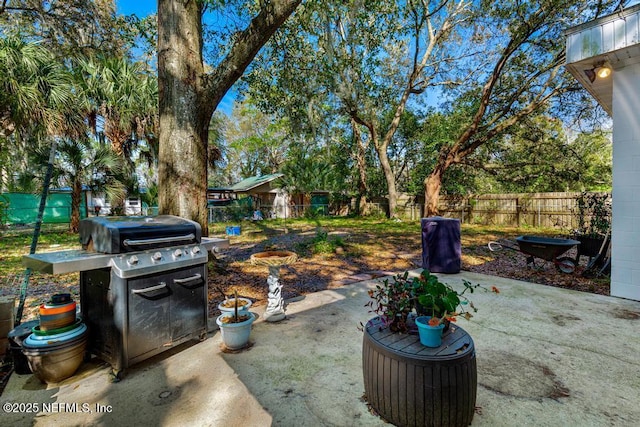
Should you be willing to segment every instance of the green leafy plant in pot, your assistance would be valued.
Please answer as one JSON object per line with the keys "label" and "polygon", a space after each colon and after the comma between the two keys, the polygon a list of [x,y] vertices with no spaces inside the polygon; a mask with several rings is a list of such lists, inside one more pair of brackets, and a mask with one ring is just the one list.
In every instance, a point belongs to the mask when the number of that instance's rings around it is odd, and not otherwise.
{"label": "green leafy plant in pot", "polygon": [[[442,282],[425,269],[417,276],[407,272],[382,280],[368,291],[370,299],[365,305],[377,316],[360,325],[363,331],[362,358],[362,368],[366,402],[382,417],[396,425],[470,425],[474,412],[477,382],[474,344],[470,336],[461,328],[452,328],[443,336],[444,323],[459,316],[471,317],[470,311],[477,310],[465,295],[482,286],[463,281],[464,289],[457,287],[460,291]],[[412,318],[416,323],[422,315],[431,316],[431,322],[437,324],[431,331],[435,335],[419,333],[419,343],[415,336],[397,336],[411,332]],[[442,407],[455,408],[443,415]],[[465,345],[443,347],[454,342]],[[430,347],[437,347],[432,351],[424,351]],[[496,294],[499,289],[491,287]]]}
{"label": "green leafy plant in pot", "polygon": [[[381,317],[388,328],[393,332],[405,333],[417,331],[414,321],[415,317],[422,316],[431,316],[430,323],[436,325],[444,322],[446,330],[449,322],[456,320],[457,316],[462,316],[468,319],[472,317],[471,313],[465,309],[465,305],[474,313],[477,309],[464,293],[473,293],[476,288],[488,289],[479,284],[473,284],[467,280],[463,280],[464,289],[459,292],[449,285],[442,282],[427,270],[423,270],[418,277],[410,277],[408,272],[396,275],[391,279],[387,279],[368,292],[371,299],[366,305],[374,313]],[[498,293],[498,287],[492,286],[491,291]]]}
{"label": "green leafy plant in pot", "polygon": [[459,292],[454,289],[449,285],[442,282],[434,275],[427,270],[423,270],[419,277],[414,279],[414,290],[417,300],[416,311],[418,316],[431,316],[430,325],[435,326],[444,322],[446,329],[450,321],[454,321],[458,315],[464,316],[467,320],[472,317],[471,313],[465,310],[464,305],[468,305],[470,309],[476,313],[477,309],[473,304],[464,294],[467,292],[473,293],[475,288],[482,287],[478,284],[471,284],[468,280],[463,280],[464,290]]}
{"label": "green leafy plant in pot", "polygon": [[370,311],[380,316],[386,326],[393,332],[399,332],[404,333],[409,331],[408,319],[415,305],[415,296],[412,291],[412,279],[409,279],[409,273],[399,274],[390,279],[385,279],[373,289],[368,291],[370,299],[365,306],[370,308]]}

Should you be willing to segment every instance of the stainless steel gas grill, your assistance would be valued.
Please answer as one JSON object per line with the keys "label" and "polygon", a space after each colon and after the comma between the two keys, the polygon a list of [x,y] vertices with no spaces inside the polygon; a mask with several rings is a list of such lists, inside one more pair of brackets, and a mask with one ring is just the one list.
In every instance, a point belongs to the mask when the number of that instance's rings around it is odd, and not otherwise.
{"label": "stainless steel gas grill", "polygon": [[91,352],[111,364],[115,377],[120,378],[122,371],[131,365],[153,356],[188,340],[205,338],[207,329],[207,270],[208,252],[228,247],[228,239],[201,238],[200,224],[174,216],[163,215],[152,217],[96,217],[83,220],[80,225],[80,238],[83,250],[26,255],[24,262],[26,266],[53,274],[80,271],[80,299],[82,315],[90,330],[89,347]]}
{"label": "stainless steel gas grill", "polygon": [[80,241],[84,249],[110,254],[116,254],[172,246],[178,244],[184,244],[201,243],[201,229],[198,223],[175,216],[162,215],[153,217],[95,217],[82,220],[79,227]]}

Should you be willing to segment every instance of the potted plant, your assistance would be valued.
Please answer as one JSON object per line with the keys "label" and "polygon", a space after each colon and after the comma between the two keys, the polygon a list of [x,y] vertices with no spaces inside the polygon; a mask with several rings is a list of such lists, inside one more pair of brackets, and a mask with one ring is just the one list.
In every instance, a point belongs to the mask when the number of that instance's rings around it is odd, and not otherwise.
{"label": "potted plant", "polygon": [[[468,306],[472,311],[477,311],[474,305],[464,294],[468,292],[472,293],[478,287],[485,288],[479,284],[475,284],[463,279],[464,290],[458,292],[449,285],[442,282],[425,268],[418,277],[409,277],[409,271],[397,275],[390,280],[386,279],[374,289],[369,290],[370,301],[366,304],[370,311],[380,316],[390,331],[402,333],[416,332],[417,330],[414,326],[416,317],[423,316],[429,316],[439,323],[445,324],[444,329],[448,328],[448,324],[461,315],[467,319],[471,318],[472,314],[463,307]],[[497,294],[498,290],[494,285],[491,290]]]}
{"label": "potted plant", "polygon": [[445,325],[440,319],[430,316],[419,316],[414,320],[417,326],[421,344],[427,347],[437,348],[441,346],[442,342],[442,332]]}
{"label": "potted plant", "polygon": [[[477,386],[476,354],[473,339],[460,327],[450,327],[440,342],[441,335],[446,323],[462,316],[468,319],[476,308],[465,294],[483,286],[463,280],[464,289],[458,291],[424,269],[418,277],[412,277],[406,272],[385,280],[369,291],[370,300],[366,305],[376,316],[363,325],[362,361],[365,396],[368,405],[383,418],[394,425],[469,425],[473,419]],[[412,324],[417,322],[420,328],[422,320],[427,328],[430,322],[435,331],[434,341],[411,336]],[[492,285],[491,290],[498,294],[498,289]],[[437,408],[454,408],[446,411]]]}
{"label": "potted plant", "polygon": [[234,306],[232,311],[223,311],[221,315],[215,320],[220,329],[223,343],[228,350],[238,350],[246,347],[249,341],[252,323],[255,321],[255,315],[247,310],[243,310],[239,299],[237,295],[237,291],[234,292]]}
{"label": "potted plant", "polygon": [[577,260],[582,255],[593,257],[597,255],[602,247],[607,236],[610,231],[611,221],[611,207],[610,198],[607,193],[600,193],[582,192],[577,200],[578,214],[578,227],[570,237],[581,242],[578,248],[578,253]]}
{"label": "potted plant", "polygon": [[395,276],[392,280],[386,279],[373,290],[369,290],[368,293],[371,299],[366,305],[374,313],[380,316],[386,326],[393,332],[405,333],[409,331],[409,317],[415,305],[415,297],[412,291],[412,279],[408,279],[409,272]]}
{"label": "potted plant", "polygon": [[231,297],[232,298],[227,298],[218,305],[218,309],[222,312],[231,312],[235,310],[236,304],[239,311],[247,311],[251,307],[252,303],[251,299],[240,297],[241,298]]}

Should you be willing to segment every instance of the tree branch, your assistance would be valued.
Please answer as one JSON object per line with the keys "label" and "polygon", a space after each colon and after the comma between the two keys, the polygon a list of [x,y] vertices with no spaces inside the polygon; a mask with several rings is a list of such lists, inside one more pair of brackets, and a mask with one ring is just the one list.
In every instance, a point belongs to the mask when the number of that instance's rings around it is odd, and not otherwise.
{"label": "tree branch", "polygon": [[242,75],[260,49],[293,12],[301,2],[301,0],[273,0],[267,4],[262,6],[259,14],[254,18],[246,29],[238,34],[228,54],[212,73],[205,77],[203,84],[204,98],[208,108],[213,111],[230,88]]}
{"label": "tree branch", "polygon": [[[544,22],[542,9],[535,12],[533,16],[529,18],[527,22],[523,22],[520,30],[513,35],[508,44],[503,50],[499,58],[481,92],[479,107],[473,117],[470,124],[458,138],[452,147],[441,154],[444,158],[442,166],[446,169],[451,163],[458,163],[460,159],[468,155],[485,142],[489,140],[488,135],[497,135],[497,129],[505,129],[520,118],[537,109],[541,103],[534,106],[531,104],[481,138],[473,139],[480,129],[480,125],[485,115],[495,88],[507,63],[512,56],[539,28]],[[473,143],[467,144],[472,139]]]}

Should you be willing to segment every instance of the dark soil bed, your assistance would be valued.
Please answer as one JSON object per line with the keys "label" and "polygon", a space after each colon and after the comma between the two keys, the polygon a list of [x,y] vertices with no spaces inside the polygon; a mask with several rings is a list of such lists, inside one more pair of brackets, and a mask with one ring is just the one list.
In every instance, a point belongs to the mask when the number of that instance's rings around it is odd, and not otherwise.
{"label": "dark soil bed", "polygon": [[[250,264],[250,256],[254,253],[271,250],[291,250],[300,256],[294,264],[281,267],[281,280],[285,299],[309,293],[338,287],[361,280],[395,274],[408,270],[421,268],[421,246],[420,233],[394,230],[391,226],[388,230],[372,232],[365,227],[360,230],[335,228],[321,229],[308,225],[289,229],[287,233],[280,229],[266,228],[244,231],[241,237],[230,236],[230,248],[222,251],[214,262],[209,262],[209,316],[218,315],[217,304],[237,290],[239,296],[250,298],[257,305],[266,304],[268,267]],[[583,256],[575,274],[560,273],[552,263],[537,259],[535,267],[528,266],[525,254],[513,251],[490,252],[487,242],[499,238],[513,238],[522,232],[514,229],[494,235],[486,231],[469,228],[462,231],[462,269],[470,271],[581,291],[609,295],[609,278],[589,279],[580,275],[589,259]],[[78,272],[56,276],[33,272],[29,284],[22,322],[37,318],[38,306],[56,293],[71,293],[74,300],[79,301]],[[15,277],[7,277],[0,283],[2,294],[19,296],[23,275],[18,273]],[[320,229],[325,238],[318,239]]]}
{"label": "dark soil bed", "polygon": [[[421,243],[419,234],[412,236],[375,236],[349,231],[348,238],[342,237],[346,245],[331,253],[314,253],[305,247],[315,233],[310,230],[306,232],[299,232],[270,236],[267,240],[254,244],[234,244],[211,266],[209,283],[210,293],[210,315],[215,316],[217,303],[223,299],[223,294],[231,295],[235,289],[239,295],[253,299],[257,305],[266,303],[267,287],[266,283],[267,267],[250,265],[249,259],[252,253],[274,249],[295,251],[301,256],[295,264],[281,267],[281,281],[285,298],[337,287],[367,278],[399,273],[409,269],[421,269]],[[552,263],[536,258],[534,266],[527,264],[527,257],[522,253],[504,250],[497,252],[490,251],[484,241],[478,243],[474,237],[465,237],[463,232],[462,269],[469,271],[598,294],[609,294],[609,278],[591,279],[580,276],[589,260],[583,256],[574,274],[560,273]],[[341,231],[337,230],[329,234],[329,241],[332,234],[341,235]],[[570,250],[567,256],[576,256]]]}

